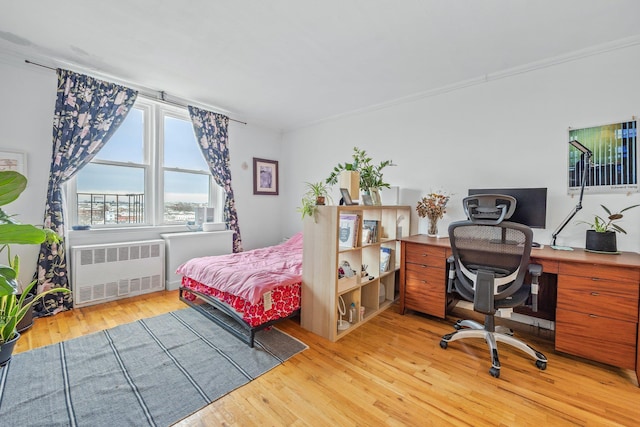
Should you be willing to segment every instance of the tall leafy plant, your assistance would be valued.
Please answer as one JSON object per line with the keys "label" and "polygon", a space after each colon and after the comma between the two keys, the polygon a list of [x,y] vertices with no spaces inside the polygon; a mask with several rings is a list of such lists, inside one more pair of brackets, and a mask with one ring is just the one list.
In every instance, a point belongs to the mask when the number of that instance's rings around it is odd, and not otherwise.
{"label": "tall leafy plant", "polygon": [[360,188],[368,191],[375,188],[389,188],[390,184],[384,181],[382,171],[386,166],[393,166],[392,160],[386,160],[382,161],[377,164],[373,163],[373,159],[364,151],[354,146],[351,163],[340,163],[335,167],[326,180],[327,184],[333,185],[337,183],[340,172],[345,171],[356,171],[360,173]]}
{"label": "tall leafy plant", "polygon": [[[51,230],[43,229],[27,224],[21,224],[0,207],[0,251],[7,251],[8,265],[0,264],[0,345],[14,338],[16,334],[16,326],[36,301],[48,294],[59,292],[70,292],[65,288],[55,288],[39,294],[29,303],[24,303],[25,299],[37,281],[32,281],[22,292],[20,298],[16,295],[19,290],[18,280],[20,267],[20,259],[18,255],[12,256],[10,250],[9,244],[40,244],[46,241],[51,242],[57,241],[57,235]],[[13,171],[0,171],[0,206],[6,205],[16,200],[26,187],[27,179],[20,173]]]}

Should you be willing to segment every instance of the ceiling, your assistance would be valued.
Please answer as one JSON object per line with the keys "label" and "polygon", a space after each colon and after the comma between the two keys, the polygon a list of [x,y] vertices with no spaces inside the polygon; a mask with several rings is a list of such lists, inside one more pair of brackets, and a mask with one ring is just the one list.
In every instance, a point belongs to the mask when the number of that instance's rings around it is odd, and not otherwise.
{"label": "ceiling", "polygon": [[208,106],[231,117],[286,131],[343,115],[422,96],[463,83],[536,64],[548,64],[593,51],[640,43],[640,1],[634,0],[188,0],[112,0],[92,3],[85,0],[25,0],[4,2],[0,8],[0,52],[50,66],[66,68],[142,88],[165,92],[170,96]]}

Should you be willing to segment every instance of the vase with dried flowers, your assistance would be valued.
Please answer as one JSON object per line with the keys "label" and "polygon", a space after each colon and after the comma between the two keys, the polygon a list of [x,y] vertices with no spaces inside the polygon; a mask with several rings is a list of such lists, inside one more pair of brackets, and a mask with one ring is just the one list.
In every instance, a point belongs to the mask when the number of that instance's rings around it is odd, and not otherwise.
{"label": "vase with dried flowers", "polygon": [[433,237],[438,235],[438,221],[443,217],[446,212],[446,205],[450,198],[450,196],[442,193],[432,192],[418,201],[416,209],[417,212],[420,217],[428,219],[428,228],[427,235]]}

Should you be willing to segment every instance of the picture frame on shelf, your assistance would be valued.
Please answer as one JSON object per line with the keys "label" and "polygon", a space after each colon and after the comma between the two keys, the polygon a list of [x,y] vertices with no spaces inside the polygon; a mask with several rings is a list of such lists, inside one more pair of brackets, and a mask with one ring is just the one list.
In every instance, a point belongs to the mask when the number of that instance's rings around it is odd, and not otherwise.
{"label": "picture frame on shelf", "polygon": [[341,195],[344,205],[357,205],[357,203],[353,201],[351,197],[348,189],[344,188],[340,188]]}
{"label": "picture frame on shelf", "polygon": [[258,158],[253,158],[253,195],[279,195],[279,178],[278,161]]}
{"label": "picture frame on shelf", "polygon": [[0,171],[15,171],[20,173],[26,177],[27,176],[26,165],[26,156],[24,152],[15,151],[11,150],[0,149]]}
{"label": "picture frame on shelf", "polygon": [[370,195],[374,206],[381,206],[382,204],[380,194],[378,189],[377,188],[373,188],[371,189],[370,190]]}

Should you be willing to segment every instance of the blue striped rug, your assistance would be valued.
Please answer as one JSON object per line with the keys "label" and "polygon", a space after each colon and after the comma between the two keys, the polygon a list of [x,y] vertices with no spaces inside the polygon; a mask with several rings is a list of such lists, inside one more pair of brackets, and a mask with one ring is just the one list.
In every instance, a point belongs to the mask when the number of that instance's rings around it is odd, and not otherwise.
{"label": "blue striped rug", "polygon": [[123,325],[100,332],[18,354],[0,372],[0,426],[169,426],[277,366],[290,357],[307,348],[305,344],[274,328],[256,333],[256,347],[250,348],[193,309],[189,308]]}

